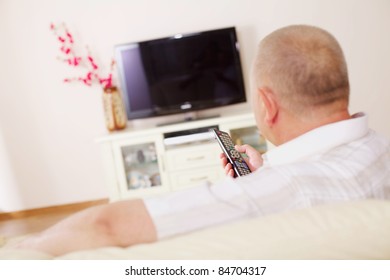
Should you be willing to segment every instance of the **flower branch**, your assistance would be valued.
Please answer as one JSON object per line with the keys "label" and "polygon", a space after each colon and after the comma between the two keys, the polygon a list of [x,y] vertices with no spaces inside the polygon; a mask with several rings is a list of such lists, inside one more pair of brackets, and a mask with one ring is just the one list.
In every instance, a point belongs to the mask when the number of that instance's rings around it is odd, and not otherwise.
{"label": "flower branch", "polygon": [[50,28],[56,37],[60,44],[60,48],[59,49],[62,55],[59,59],[70,66],[77,67],[82,67],[86,69],[86,73],[81,76],[69,78],[65,78],[63,82],[81,82],[87,86],[91,86],[94,84],[99,84],[105,89],[109,88],[113,86],[112,75],[114,64],[114,59],[111,64],[110,72],[107,76],[103,76],[99,73],[100,69],[96,61],[93,57],[88,47],[87,48],[87,55],[85,56],[77,55],[75,48],[75,44],[74,39],[72,35],[68,30],[65,24],[57,25],[51,24]]}

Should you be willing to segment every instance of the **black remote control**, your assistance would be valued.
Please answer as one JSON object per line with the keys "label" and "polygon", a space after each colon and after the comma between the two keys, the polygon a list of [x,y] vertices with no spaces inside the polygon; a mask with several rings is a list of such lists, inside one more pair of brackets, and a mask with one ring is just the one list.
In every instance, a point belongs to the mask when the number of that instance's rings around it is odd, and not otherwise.
{"label": "black remote control", "polygon": [[245,161],[241,155],[234,147],[235,146],[231,138],[228,133],[215,129],[210,130],[212,131],[220,146],[226,156],[228,160],[232,165],[236,176],[244,176],[250,174],[251,172]]}

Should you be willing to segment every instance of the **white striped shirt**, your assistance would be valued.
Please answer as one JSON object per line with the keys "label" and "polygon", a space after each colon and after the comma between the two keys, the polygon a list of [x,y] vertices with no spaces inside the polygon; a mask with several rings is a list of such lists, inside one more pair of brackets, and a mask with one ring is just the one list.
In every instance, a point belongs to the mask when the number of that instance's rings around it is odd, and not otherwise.
{"label": "white striped shirt", "polygon": [[161,238],[247,217],[263,215],[322,204],[371,198],[378,199],[390,199],[390,146],[389,142],[368,128],[367,116],[361,113],[350,119],[326,125],[310,131],[292,140],[269,151],[263,155],[264,163],[257,171],[247,176],[236,179],[228,178],[214,185],[204,185],[161,197],[146,199],[145,204],[155,224],[159,238]]}

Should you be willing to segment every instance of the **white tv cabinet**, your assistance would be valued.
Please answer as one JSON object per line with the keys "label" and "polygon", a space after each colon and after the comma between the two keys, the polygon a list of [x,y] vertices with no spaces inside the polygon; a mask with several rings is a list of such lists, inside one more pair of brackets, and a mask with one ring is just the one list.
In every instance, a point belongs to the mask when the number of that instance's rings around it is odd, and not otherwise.
{"label": "white tv cabinet", "polygon": [[[221,150],[216,141],[209,138],[210,134],[206,132],[200,133],[191,133],[200,129],[206,130],[211,127],[216,127],[229,133],[237,144],[247,143],[258,148],[262,153],[267,148],[264,139],[260,137],[256,127],[254,118],[252,114],[238,114],[163,126],[135,129],[129,128],[123,131],[110,133],[97,139],[101,146],[105,175],[105,182],[109,190],[110,200],[112,201],[130,198],[150,196],[190,187],[205,181],[215,182],[225,176],[221,166],[219,157]],[[180,134],[181,132],[188,135],[172,137],[172,134]]]}

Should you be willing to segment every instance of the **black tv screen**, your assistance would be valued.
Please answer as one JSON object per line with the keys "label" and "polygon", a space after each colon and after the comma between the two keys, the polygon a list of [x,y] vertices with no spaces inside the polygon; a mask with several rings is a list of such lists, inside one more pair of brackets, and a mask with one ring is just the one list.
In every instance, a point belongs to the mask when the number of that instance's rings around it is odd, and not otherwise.
{"label": "black tv screen", "polygon": [[115,54],[117,62],[121,87],[126,107],[128,119],[134,119],[171,114],[229,105],[246,101],[237,37],[234,27],[188,34],[180,34],[170,37],[134,43],[119,45],[115,47]]}

